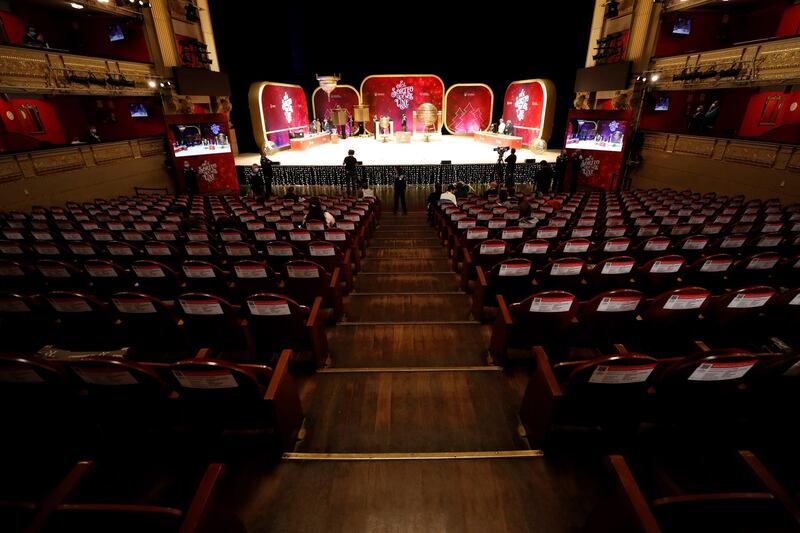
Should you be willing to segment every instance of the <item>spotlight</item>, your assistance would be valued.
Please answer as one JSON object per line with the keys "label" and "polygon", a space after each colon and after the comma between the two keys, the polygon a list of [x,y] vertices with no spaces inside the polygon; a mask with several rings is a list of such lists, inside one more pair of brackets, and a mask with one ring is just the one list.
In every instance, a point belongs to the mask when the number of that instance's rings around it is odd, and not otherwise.
{"label": "spotlight", "polygon": [[148,86],[151,88],[156,88],[157,84],[154,80],[149,80],[148,82]]}
{"label": "spotlight", "polygon": [[652,82],[656,82],[660,79],[660,75],[658,74],[653,74],[652,76],[651,74],[650,81]]}
{"label": "spotlight", "polygon": [[70,2],[70,4],[69,4],[73,9],[80,10],[84,9],[84,5],[73,2]]}

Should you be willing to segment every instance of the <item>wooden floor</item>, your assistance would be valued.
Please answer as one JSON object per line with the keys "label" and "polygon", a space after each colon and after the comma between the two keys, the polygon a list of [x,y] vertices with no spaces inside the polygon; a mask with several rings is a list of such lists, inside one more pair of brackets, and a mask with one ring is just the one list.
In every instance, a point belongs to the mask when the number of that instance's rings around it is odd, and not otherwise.
{"label": "wooden floor", "polygon": [[576,467],[534,459],[457,460],[450,461],[292,462],[282,463],[260,487],[256,497],[247,502],[240,502],[242,515],[250,531],[321,533],[398,533],[402,532],[431,533],[451,532],[456,533],[534,532],[539,533],[578,532],[593,504],[593,497],[603,488],[583,482],[572,474]]}
{"label": "wooden floor", "polygon": [[602,461],[580,466],[554,457],[538,457],[521,434],[517,415],[527,376],[525,370],[509,373],[486,364],[491,327],[472,320],[469,297],[461,291],[445,247],[420,212],[403,216],[385,215],[370,242],[353,290],[344,300],[344,321],[329,329],[330,367],[300,380],[305,422],[302,441],[277,465],[260,470],[249,465],[231,465],[222,498],[251,531],[300,532],[539,532],[579,531],[603,490],[599,483]]}

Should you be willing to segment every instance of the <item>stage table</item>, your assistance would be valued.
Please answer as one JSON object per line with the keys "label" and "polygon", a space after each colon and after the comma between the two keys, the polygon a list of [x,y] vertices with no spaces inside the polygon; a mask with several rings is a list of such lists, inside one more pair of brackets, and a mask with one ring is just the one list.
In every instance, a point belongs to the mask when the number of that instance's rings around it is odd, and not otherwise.
{"label": "stage table", "polygon": [[412,133],[407,131],[405,132],[399,131],[401,132],[395,132],[394,135],[397,143],[411,143]]}
{"label": "stage table", "polygon": [[290,141],[291,149],[299,151],[306,150],[310,148],[331,142],[331,133],[320,133],[318,134],[309,135],[299,138],[292,138]]}
{"label": "stage table", "polygon": [[475,132],[473,136],[474,140],[479,143],[490,144],[496,146],[506,146],[517,149],[521,149],[523,139],[522,137],[499,134],[488,132]]}

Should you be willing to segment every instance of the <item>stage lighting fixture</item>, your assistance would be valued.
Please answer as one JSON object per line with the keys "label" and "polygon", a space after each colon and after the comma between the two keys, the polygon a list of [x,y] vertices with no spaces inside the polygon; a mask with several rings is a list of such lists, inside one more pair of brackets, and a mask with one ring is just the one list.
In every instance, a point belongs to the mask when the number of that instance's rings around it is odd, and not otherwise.
{"label": "stage lighting fixture", "polygon": [[80,10],[84,9],[84,6],[81,4],[73,2],[69,2],[71,3],[69,4],[73,9]]}
{"label": "stage lighting fixture", "polygon": [[651,75],[650,80],[652,82],[656,82],[660,79],[660,75],[656,73]]}
{"label": "stage lighting fixture", "polygon": [[157,84],[154,80],[149,80],[148,82],[148,86],[151,88],[156,88]]}

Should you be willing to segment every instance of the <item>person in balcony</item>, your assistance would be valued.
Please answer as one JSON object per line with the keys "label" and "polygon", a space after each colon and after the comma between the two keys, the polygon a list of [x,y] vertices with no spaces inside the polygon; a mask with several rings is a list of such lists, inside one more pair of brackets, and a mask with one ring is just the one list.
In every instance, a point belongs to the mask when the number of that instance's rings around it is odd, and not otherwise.
{"label": "person in balcony", "polygon": [[89,144],[93,144],[102,143],[101,139],[98,134],[96,127],[93,124],[89,129],[87,134],[85,138],[85,142]]}
{"label": "person in balcony", "polygon": [[703,133],[703,126],[705,119],[705,109],[703,105],[699,105],[696,109],[691,115],[688,125],[688,129],[689,133],[698,134]]}
{"label": "person in balcony", "polygon": [[23,44],[27,46],[46,48],[49,48],[49,44],[45,40],[42,34],[33,26],[29,25],[23,38]]}
{"label": "person in balcony", "polygon": [[715,100],[711,105],[708,110],[705,114],[703,126],[706,134],[711,134],[712,130],[713,130],[720,112],[720,105],[718,100]]}

